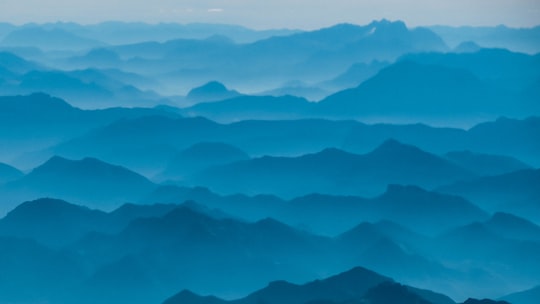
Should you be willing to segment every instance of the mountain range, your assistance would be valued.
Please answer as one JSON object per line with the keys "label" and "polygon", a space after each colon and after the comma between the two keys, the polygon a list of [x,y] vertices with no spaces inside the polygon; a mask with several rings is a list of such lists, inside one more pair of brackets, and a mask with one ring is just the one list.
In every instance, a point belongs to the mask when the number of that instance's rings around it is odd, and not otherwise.
{"label": "mountain range", "polygon": [[339,24],[315,30],[254,30],[235,25],[107,22],[96,24],[57,23],[14,25],[0,22],[0,167],[0,304],[128,303],[212,303],[385,304],[389,303],[454,304],[537,304],[540,267],[540,140],[540,58],[535,40],[539,28],[515,29],[504,27],[408,27],[404,22],[382,20],[363,25]]}
{"label": "mountain range", "polygon": [[[423,151],[415,147],[402,144],[393,140],[388,140],[368,154],[358,155],[335,149],[327,149],[320,152],[291,158],[267,156],[250,160],[238,162],[209,169],[194,177],[192,184],[206,186],[218,192],[231,194],[236,192],[249,194],[266,193],[271,193],[286,197],[302,195],[314,192],[333,194],[343,194],[371,196],[381,193],[388,184],[397,184],[410,183],[425,187],[434,187],[456,181],[470,178],[475,175],[435,155]],[[298,180],[302,180],[302,184],[294,183]]]}
{"label": "mountain range", "polygon": [[214,303],[218,304],[233,303],[264,303],[273,304],[281,303],[285,304],[302,303],[362,303],[366,302],[383,304],[398,300],[402,303],[441,304],[450,304],[455,302],[443,295],[430,292],[399,284],[388,278],[363,268],[358,267],[334,276],[300,285],[282,281],[271,282],[268,286],[240,299],[232,301],[227,301],[212,297],[205,297],[199,296],[187,290],[181,292],[167,300],[163,304],[174,304],[178,303],[193,304]]}
{"label": "mountain range", "polygon": [[84,203],[90,206],[99,206],[106,209],[124,202],[132,201],[153,190],[154,184],[144,177],[122,167],[108,164],[93,158],[85,158],[81,160],[70,160],[55,156],[40,166],[36,168],[21,178],[3,185],[2,190],[2,195],[6,201],[21,201],[45,197],[55,197],[67,200]]}
{"label": "mountain range", "polygon": [[[401,281],[412,282],[428,288],[452,290],[452,295],[462,297],[474,290],[487,290],[495,284],[505,290],[510,288],[503,287],[506,281],[489,275],[488,268],[504,276],[514,274],[526,282],[534,281],[535,258],[538,242],[533,240],[519,241],[506,234],[506,238],[500,238],[495,229],[509,225],[517,229],[538,230],[537,226],[507,215],[496,215],[482,223],[492,231],[493,240],[469,231],[469,226],[462,226],[434,238],[427,238],[390,222],[364,223],[334,238],[317,236],[268,218],[254,222],[247,222],[193,203],[179,205],[125,205],[108,213],[51,199],[43,199],[22,204],[0,220],[0,230],[3,254],[14,254],[23,248],[34,247],[29,252],[42,253],[45,257],[20,255],[20,263],[28,263],[26,259],[34,259],[34,272],[25,272],[38,278],[49,278],[56,262],[49,259],[68,258],[71,263],[55,274],[60,280],[70,281],[70,290],[48,289],[37,289],[37,295],[45,296],[54,303],[65,303],[77,298],[85,303],[129,301],[136,303],[154,302],[172,295],[176,290],[184,288],[207,294],[230,295],[252,293],[241,301],[251,302],[263,299],[284,302],[298,284],[272,283],[268,287],[288,287],[251,292],[276,279],[285,279],[291,282],[306,282],[311,278],[353,267],[359,263],[385,272]],[[364,269],[358,268],[350,273],[369,277],[331,285],[319,285],[325,280],[314,282],[322,294],[309,292],[310,288],[300,288],[298,292],[307,296],[338,295],[345,296],[333,288],[355,287],[360,298],[365,292],[357,284],[364,282],[378,286],[381,282],[371,281],[379,276]],[[459,268],[449,269],[437,261],[455,261],[463,255],[468,256],[477,268],[475,276]],[[485,268],[485,262],[512,263],[507,255],[512,252],[520,256],[523,261],[516,269],[509,270],[503,267]],[[407,287],[409,291],[432,303],[452,303],[449,298],[429,292]],[[483,247],[485,251],[494,250],[493,246],[506,247],[504,251],[489,255],[491,260],[486,261],[482,251],[472,256],[467,250]],[[2,292],[2,301],[32,300],[33,294],[20,295]],[[6,264],[3,269],[6,275],[15,274],[19,266]],[[8,286],[18,287],[27,277],[21,276],[22,281],[14,280]],[[132,286],[138,286],[141,292],[133,293]],[[231,270],[235,272],[235,279],[229,278]],[[393,264],[410,266],[400,269]],[[471,248],[471,240],[479,243]],[[380,295],[389,296],[390,289]],[[466,232],[467,237],[454,235]],[[453,250],[445,250],[446,246],[452,246]],[[112,280],[120,280],[111,286]]]}

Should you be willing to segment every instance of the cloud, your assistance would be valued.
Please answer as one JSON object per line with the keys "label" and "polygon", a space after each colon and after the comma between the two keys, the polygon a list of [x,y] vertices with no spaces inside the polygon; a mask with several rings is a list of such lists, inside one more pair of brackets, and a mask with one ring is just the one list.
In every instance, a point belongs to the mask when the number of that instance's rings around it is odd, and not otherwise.
{"label": "cloud", "polygon": [[220,8],[210,8],[212,9],[208,9],[207,12],[212,13],[220,13],[224,11],[224,9]]}

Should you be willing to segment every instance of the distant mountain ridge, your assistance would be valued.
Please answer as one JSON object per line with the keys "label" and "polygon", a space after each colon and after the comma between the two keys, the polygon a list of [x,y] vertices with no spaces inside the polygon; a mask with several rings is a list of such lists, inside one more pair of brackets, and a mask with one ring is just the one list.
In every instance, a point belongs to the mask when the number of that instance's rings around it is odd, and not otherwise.
{"label": "distant mountain ridge", "polygon": [[477,27],[465,26],[461,27],[439,26],[433,26],[427,27],[436,33],[452,47],[464,41],[474,41],[482,46],[494,48],[504,48],[516,51],[534,54],[540,52],[540,43],[537,41],[540,36],[540,26],[525,28],[512,28],[502,25],[490,27]]}
{"label": "distant mountain ridge", "polygon": [[540,208],[539,202],[540,192],[538,185],[540,184],[540,169],[529,169],[493,176],[482,177],[468,181],[463,181],[438,188],[438,191],[462,196],[469,199],[487,210],[493,211],[498,210],[506,210],[520,216],[525,217],[540,224],[540,217],[537,215]]}
{"label": "distant mountain ridge", "polygon": [[[506,282],[483,277],[485,269],[479,268],[479,277],[470,277],[458,269],[447,269],[437,262],[441,258],[460,261],[462,255],[475,257],[474,264],[483,266],[484,249],[473,255],[462,250],[472,246],[467,242],[478,242],[473,247],[493,249],[504,245],[504,251],[491,254],[489,262],[503,262],[501,268],[495,268],[501,274],[514,274],[505,266],[512,263],[507,254],[517,252],[524,262],[516,264],[518,272],[530,267],[524,274],[525,279],[537,268],[537,262],[527,262],[540,248],[537,243],[502,237],[492,231],[490,238],[476,239],[486,230],[477,228],[478,224],[462,226],[435,238],[426,238],[388,221],[374,224],[363,223],[336,238],[321,237],[268,218],[251,222],[246,222],[233,216],[192,203],[180,205],[156,205],[138,206],[129,204],[107,213],[89,209],[57,200],[44,199],[22,204],[0,221],[0,235],[11,238],[30,237],[50,246],[63,248],[62,254],[70,256],[74,263],[85,265],[86,271],[66,275],[77,287],[55,295],[62,304],[85,295],[82,303],[113,303],[126,299],[139,303],[163,299],[179,289],[186,288],[205,293],[251,292],[271,280],[283,278],[295,282],[305,282],[323,274],[353,267],[360,264],[405,280],[411,280],[446,290],[462,280],[460,290],[470,293],[477,289],[464,288],[473,281],[485,287]],[[272,290],[249,298],[282,301],[271,297],[298,285],[283,282],[272,286]],[[407,287],[407,290],[433,303],[450,303],[447,297]],[[404,205],[409,198],[407,187],[391,191],[405,201],[395,201],[394,206]],[[381,287],[379,296],[388,296],[405,288],[396,285]],[[338,280],[331,284],[340,290],[347,286],[358,289],[358,281],[348,283]],[[331,197],[329,207],[337,211],[341,203]],[[437,202],[436,194],[424,193],[425,201]],[[377,198],[371,203],[375,206],[388,203]],[[108,283],[111,278],[122,279],[113,287]],[[132,286],[141,287],[141,292],[133,295]],[[11,294],[0,294],[0,298],[10,299]],[[234,270],[235,278],[224,280]],[[318,280],[311,287],[323,287]],[[0,252],[13,249],[11,244]],[[503,229],[508,225],[497,220]],[[59,241],[57,234],[67,235]],[[57,289],[51,289],[46,295],[55,293]],[[37,264],[48,260],[37,258]],[[307,292],[311,297],[319,293]],[[527,245],[531,252],[522,250]],[[456,218],[455,214],[447,214],[451,218]],[[490,226],[491,219],[483,223]],[[10,274],[13,268],[5,268]],[[96,293],[97,289],[108,293]],[[450,245],[453,250],[444,250]],[[48,257],[58,252],[53,250]],[[47,269],[41,276],[47,276]],[[30,257],[22,256],[23,261]]]}
{"label": "distant mountain ridge", "polygon": [[21,200],[33,199],[50,196],[77,202],[83,202],[91,206],[100,206],[104,208],[121,204],[138,198],[143,194],[151,192],[155,185],[144,177],[125,168],[108,164],[94,158],[85,158],[81,160],[69,160],[61,157],[55,156],[20,179],[10,182],[2,187],[3,195]]}
{"label": "distant mountain ridge", "polygon": [[223,84],[216,81],[211,81],[199,87],[193,89],[188,93],[187,98],[194,102],[202,102],[217,101],[232,98],[242,95],[236,91],[227,89]]}
{"label": "distant mountain ridge", "polygon": [[[250,194],[265,193],[272,193],[288,197],[301,195],[313,192],[320,192],[330,194],[357,194],[370,196],[380,194],[388,184],[396,184],[411,183],[426,187],[441,185],[446,181],[467,179],[475,175],[439,157],[423,151],[415,147],[402,144],[394,140],[388,140],[368,154],[358,155],[335,149],[326,149],[317,153],[304,155],[296,158],[274,157],[267,156],[213,168],[194,177],[192,184],[207,186],[216,191],[229,194],[237,192]],[[303,180],[302,184],[293,183],[292,180]]]}
{"label": "distant mountain ridge", "polygon": [[400,299],[401,303],[442,304],[453,304],[452,300],[442,295],[428,292],[394,283],[393,280],[363,268],[358,267],[334,276],[300,285],[293,284],[283,281],[272,282],[266,287],[238,300],[227,301],[212,297],[201,297],[189,291],[185,290],[165,301],[164,304],[223,304],[227,303],[244,304],[266,303],[271,304],[316,303],[362,303],[366,301],[370,303],[379,304],[389,303],[390,299]]}

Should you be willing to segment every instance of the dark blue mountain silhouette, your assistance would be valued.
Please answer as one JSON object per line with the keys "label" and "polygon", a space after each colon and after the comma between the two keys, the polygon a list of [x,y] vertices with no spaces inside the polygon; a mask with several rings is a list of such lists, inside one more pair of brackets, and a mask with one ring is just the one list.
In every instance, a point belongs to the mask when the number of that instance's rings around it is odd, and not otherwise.
{"label": "dark blue mountain silhouette", "polygon": [[388,184],[415,184],[427,187],[442,185],[445,181],[466,179],[474,176],[468,171],[432,154],[423,151],[415,147],[402,144],[390,139],[368,154],[362,155],[353,154],[336,149],[326,149],[318,153],[293,158],[277,157],[264,157],[213,168],[195,177],[193,183],[206,186],[221,193],[233,193],[238,192],[250,194],[266,193],[290,197],[314,192],[338,194],[365,195],[371,196],[382,193]]}
{"label": "dark blue mountain silhouette", "polygon": [[[314,274],[308,265],[316,265],[321,256],[326,256],[330,239],[314,236],[292,228],[270,219],[250,223],[224,218],[217,219],[182,206],[161,217],[134,220],[119,234],[111,236],[105,235],[92,235],[82,239],[73,249],[79,252],[84,252],[84,258],[98,263],[98,270],[115,266],[126,256],[134,256],[137,260],[142,259],[147,262],[139,278],[152,277],[159,287],[148,286],[145,292],[152,294],[154,298],[163,296],[163,291],[171,293],[180,286],[188,287],[222,293],[231,292],[248,292],[270,280],[285,277],[295,280],[306,280]],[[108,299],[95,293],[91,286],[86,286],[85,294],[91,299]],[[236,273],[234,278],[229,277],[232,270]],[[115,274],[122,276],[122,271]]]}
{"label": "dark blue mountain silhouette", "polygon": [[134,201],[143,195],[152,191],[155,185],[142,176],[127,169],[119,166],[114,166],[93,158],[87,158],[80,160],[69,160],[61,157],[55,156],[20,179],[16,181],[6,184],[3,188],[5,194],[25,200],[46,196],[55,197],[92,206],[108,207],[122,204],[127,201]]}
{"label": "dark blue mountain silhouette", "polygon": [[[535,245],[502,238],[490,232],[477,233],[467,226],[435,240],[417,235],[398,225],[387,222],[372,224],[365,223],[334,239],[315,236],[268,218],[250,224],[192,203],[176,207],[172,205],[139,206],[128,204],[110,213],[99,212],[55,200],[40,200],[21,205],[0,222],[2,235],[37,238],[43,243],[64,248],[86,267],[84,278],[78,277],[73,281],[74,287],[61,295],[62,303],[72,302],[75,298],[84,298],[84,304],[99,301],[106,303],[118,302],[123,298],[139,303],[158,300],[180,288],[187,288],[207,293],[226,294],[232,292],[249,292],[267,281],[282,278],[298,282],[311,279],[321,272],[333,272],[360,264],[389,274],[404,281],[424,282],[425,286],[438,286],[437,289],[452,290],[451,286],[466,286],[474,281],[477,289],[483,286],[500,286],[501,281],[491,281],[482,277],[470,277],[457,270],[444,268],[438,261],[442,258],[453,261],[461,256],[476,257],[470,263],[483,266],[486,253],[479,249],[506,248],[496,254],[491,254],[488,262],[502,263],[502,269],[494,268],[502,274],[513,275],[530,280],[531,270],[524,271],[524,264],[534,268]],[[509,253],[518,254],[523,263],[515,263],[518,274],[508,271]],[[133,294],[131,285],[142,289],[141,293]],[[474,247],[480,252],[473,254],[464,252]],[[478,245],[468,243],[482,235]],[[466,236],[449,237],[455,234],[460,234],[463,229]],[[331,199],[337,212],[340,204]],[[371,203],[375,206],[384,203],[376,200]],[[235,273],[234,279],[229,278],[231,270]],[[111,283],[117,280],[124,282],[117,285]],[[444,250],[450,245],[453,250]]]}
{"label": "dark blue mountain silhouette", "polygon": [[[33,201],[22,203],[0,220],[0,235],[9,237],[28,238],[35,240],[41,244],[54,248],[64,248],[74,243],[88,234],[95,233],[102,233],[113,234],[118,233],[125,229],[131,221],[144,218],[161,217],[175,209],[179,205],[165,204],[139,205],[128,203],[108,213],[98,210],[76,205],[57,199],[44,198]],[[195,203],[183,203],[182,206],[188,208],[217,217],[217,213]],[[220,218],[224,216],[219,214]]]}
{"label": "dark blue mountain silhouette", "polygon": [[454,302],[442,295],[421,290],[395,283],[390,278],[385,277],[361,267],[357,267],[346,272],[321,280],[314,281],[301,285],[294,284],[284,281],[276,281],[271,283],[266,287],[238,300],[227,301],[212,297],[201,297],[187,290],[182,291],[164,302],[164,304],[170,304],[183,303],[187,304],[220,303],[235,303],[240,304],[263,303],[273,304],[304,303],[363,303],[367,301],[371,303],[393,303],[391,299],[398,300],[404,303],[424,303],[449,304]]}
{"label": "dark blue mountain silhouette", "polygon": [[[471,221],[486,219],[488,215],[469,202],[458,197],[448,196],[426,191],[413,186],[390,185],[384,194],[372,199],[368,199],[357,197],[329,196],[321,195],[310,195],[291,200],[289,204],[283,206],[277,218],[291,224],[306,226],[314,231],[334,235],[344,231],[363,221],[377,222],[384,219],[393,221],[417,231],[429,234],[440,232],[457,225],[469,223]],[[410,210],[419,210],[411,213]]]}
{"label": "dark blue mountain silhouette", "polygon": [[[165,186],[159,187],[151,194],[143,199],[143,203],[161,202],[166,203],[180,203],[190,200],[201,202],[210,207],[222,210],[229,214],[254,221],[271,216],[292,226],[301,227],[318,234],[334,236],[352,228],[362,221],[377,222],[383,220],[391,220],[415,230],[428,234],[434,234],[456,226],[464,225],[473,221],[482,221],[488,218],[487,214],[469,202],[458,197],[431,192],[412,186],[390,185],[384,194],[372,199],[350,196],[339,196],[312,194],[288,200],[280,199],[274,196],[264,195],[251,196],[241,195],[220,196],[204,188],[182,188],[174,186]],[[399,232],[408,235],[399,228],[389,225],[386,229],[395,233]],[[422,210],[417,212],[409,212],[409,210]]]}
{"label": "dark blue mountain silhouette", "polygon": [[0,234],[10,236],[24,238],[31,238],[49,247],[59,248],[77,240],[87,233],[93,231],[106,230],[106,213],[101,211],[88,209],[87,207],[73,205],[64,201],[53,199],[40,199],[35,201],[26,202],[20,205],[8,213],[4,218],[0,220]]}

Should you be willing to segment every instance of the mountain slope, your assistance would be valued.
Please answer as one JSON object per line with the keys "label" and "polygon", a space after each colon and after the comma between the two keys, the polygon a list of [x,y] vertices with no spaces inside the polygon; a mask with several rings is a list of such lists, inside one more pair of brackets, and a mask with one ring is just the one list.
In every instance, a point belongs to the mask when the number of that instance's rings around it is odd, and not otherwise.
{"label": "mountain slope", "polygon": [[[178,117],[178,115],[162,109],[144,108],[111,108],[103,110],[82,110],[72,106],[64,100],[41,93],[22,96],[0,96],[0,143],[10,149],[0,149],[0,158],[13,160],[12,164],[25,170],[29,169],[42,163],[52,156],[52,152],[44,150],[58,143],[83,134],[95,128],[105,126],[116,120],[152,115],[161,115],[167,117]],[[76,158],[82,158],[88,156],[83,154]]]}
{"label": "mountain slope", "polygon": [[159,175],[160,178],[183,179],[195,173],[216,165],[222,165],[238,161],[249,159],[249,156],[245,152],[234,146],[222,143],[203,142],[194,145],[176,154],[169,162],[164,172]]}
{"label": "mountain slope", "polygon": [[41,27],[27,27],[25,28],[17,29],[12,31],[2,40],[0,44],[4,46],[21,47],[37,47],[46,50],[80,50],[103,46],[104,43],[91,39],[84,38],[60,29],[45,29]]}
{"label": "mountain slope", "polygon": [[187,98],[191,101],[196,103],[201,102],[206,102],[223,100],[239,96],[240,94],[236,91],[227,89],[224,85],[216,81],[211,81],[199,87],[193,89],[188,93]]}
{"label": "mountain slope", "polygon": [[[504,92],[499,92],[496,87],[491,87],[466,70],[434,65],[421,64],[411,61],[400,61],[383,69],[375,76],[355,88],[342,91],[328,97],[321,101],[319,110],[323,113],[331,113],[340,117],[371,118],[376,117],[400,119],[411,117],[415,120],[426,121],[430,117],[435,117],[439,119],[449,119],[450,113],[458,116],[462,119],[469,119],[475,116],[482,115],[493,118],[502,115],[515,115],[515,106],[510,97]],[[520,112],[520,115],[530,115],[530,107],[528,113]]]}
{"label": "mountain slope", "polygon": [[70,288],[83,280],[86,273],[84,266],[75,254],[69,252],[57,251],[49,249],[29,239],[21,239],[9,237],[0,237],[0,266],[2,269],[2,276],[0,276],[0,302],[7,303],[34,303],[43,301],[43,299],[54,299],[59,295],[65,292],[66,288]]}
{"label": "mountain slope", "polygon": [[527,169],[530,169],[530,166],[514,158],[495,155],[473,153],[469,151],[455,151],[444,154],[444,157],[460,166],[468,169],[480,176],[493,175],[498,175],[515,171]]}
{"label": "mountain slope", "polygon": [[105,221],[106,215],[103,211],[92,210],[82,206],[73,205],[61,200],[49,199],[41,199],[34,201],[26,202],[18,206],[7,214],[4,218],[0,220],[0,234],[13,237],[26,238],[30,238],[49,247],[59,248],[77,240],[90,231],[96,231],[100,229],[105,229],[106,223]]}
{"label": "mountain slope", "polygon": [[[341,194],[371,196],[382,193],[388,184],[415,184],[425,187],[431,187],[444,184],[445,181],[466,179],[474,176],[466,170],[436,156],[412,146],[405,145],[392,140],[388,140],[370,153],[362,155],[353,154],[336,149],[327,149],[317,153],[292,158],[267,156],[213,168],[195,177],[193,183],[206,186],[216,191],[224,193],[232,193],[239,192],[249,194],[269,193],[288,197],[303,195],[314,192],[332,194]],[[297,181],[303,181],[300,185]]]}
{"label": "mountain slope", "polygon": [[489,230],[497,234],[506,238],[514,239],[519,240],[529,240],[540,241],[540,226],[537,225],[523,218],[518,217],[507,213],[497,212],[487,221],[484,224]]}
{"label": "mountain slope", "polygon": [[2,163],[0,163],[0,184],[1,184],[21,178],[24,174],[22,172],[15,168],[9,165]]}
{"label": "mountain slope", "polygon": [[4,192],[26,200],[46,196],[50,196],[80,203],[85,203],[92,206],[108,207],[121,204],[127,201],[134,200],[146,193],[148,193],[154,188],[154,184],[142,176],[125,168],[108,164],[93,158],[87,158],[80,160],[69,160],[61,157],[55,156],[20,179],[5,185]]}
{"label": "mountain slope", "polygon": [[531,289],[520,292],[515,293],[502,297],[502,301],[503,300],[507,301],[513,304],[532,304],[537,303],[537,302],[540,297],[540,286],[536,286],[538,287],[531,288]]}
{"label": "mountain slope", "polygon": [[528,169],[495,176],[482,177],[468,181],[459,182],[439,188],[440,192],[453,194],[462,196],[476,203],[483,208],[491,212],[501,211],[508,212],[534,221],[540,224],[540,217],[538,216],[540,208],[540,187],[540,169]]}
{"label": "mountain slope", "polygon": [[226,301],[211,297],[200,297],[191,292],[185,290],[165,301],[164,304],[173,304],[180,303],[187,304],[224,303],[247,304],[265,303],[272,304],[321,303],[363,303],[367,301],[375,304],[392,303],[398,299],[402,303],[417,303],[450,304],[454,302],[447,297],[433,293],[428,299],[437,301],[431,302],[422,297],[428,293],[413,288],[395,283],[389,278],[385,277],[361,267],[358,267],[334,276],[300,285],[293,284],[283,281],[272,282],[266,287],[238,300]]}
{"label": "mountain slope", "polygon": [[[146,262],[139,278],[151,277],[157,286],[149,286],[145,291],[156,299],[163,295],[164,291],[171,293],[179,286],[198,290],[216,292],[220,294],[246,292],[253,290],[269,281],[283,276],[295,281],[308,279],[315,271],[310,265],[316,265],[321,257],[326,257],[330,243],[329,239],[311,235],[280,223],[274,220],[267,219],[252,223],[248,223],[228,218],[215,218],[181,205],[161,217],[145,218],[132,221],[121,233],[113,235],[93,235],[83,239],[72,248],[84,254],[85,259],[98,262],[100,269],[116,264],[126,256],[132,256],[137,260]],[[94,299],[101,298],[87,285],[88,296]],[[235,273],[234,278],[230,277],[231,271]]]}
{"label": "mountain slope", "polygon": [[315,117],[312,113],[316,105],[302,98],[291,96],[281,96],[277,97],[269,96],[240,96],[216,102],[210,102],[200,103],[188,108],[182,110],[186,116],[203,116],[215,120],[223,122],[232,122],[244,120],[285,120]]}

